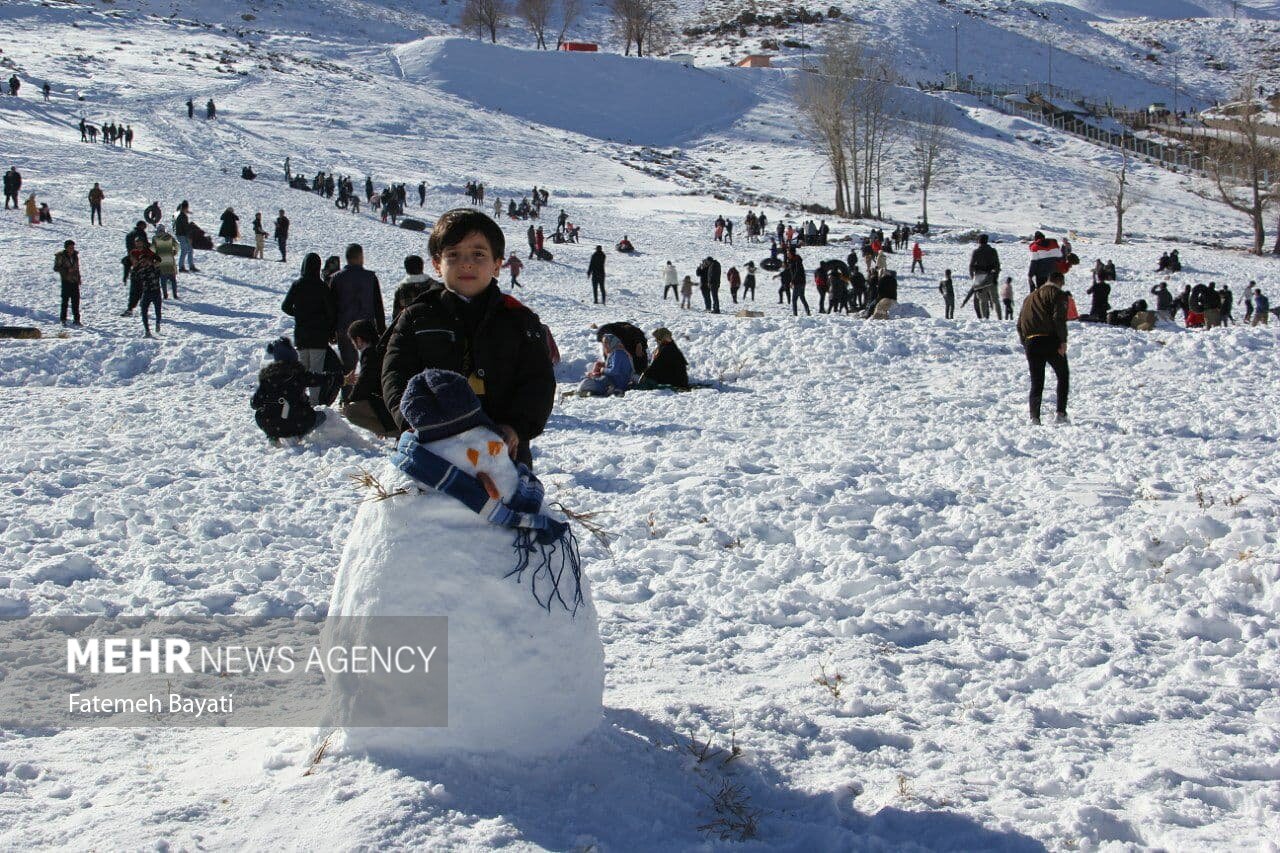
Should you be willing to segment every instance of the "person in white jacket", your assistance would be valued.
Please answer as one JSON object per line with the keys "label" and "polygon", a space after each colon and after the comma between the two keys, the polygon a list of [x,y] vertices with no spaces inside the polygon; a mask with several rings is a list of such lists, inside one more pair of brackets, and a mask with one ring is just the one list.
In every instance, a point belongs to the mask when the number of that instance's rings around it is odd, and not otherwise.
{"label": "person in white jacket", "polygon": [[663,271],[663,280],[664,284],[663,299],[666,300],[668,291],[676,298],[680,298],[678,289],[679,281],[679,277],[676,269],[671,261],[667,261],[666,265]]}
{"label": "person in white jacket", "polygon": [[1006,277],[999,290],[999,295],[1004,308],[1005,319],[1009,320],[1013,319],[1013,290],[1011,277]]}

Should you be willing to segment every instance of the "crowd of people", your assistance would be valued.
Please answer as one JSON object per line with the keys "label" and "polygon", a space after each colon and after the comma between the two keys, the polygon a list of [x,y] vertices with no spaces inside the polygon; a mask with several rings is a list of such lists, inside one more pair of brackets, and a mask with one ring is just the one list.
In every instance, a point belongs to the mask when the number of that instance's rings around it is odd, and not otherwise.
{"label": "crowd of people", "polygon": [[[352,422],[379,435],[395,435],[405,427],[396,405],[405,381],[426,366],[458,370],[482,390],[479,397],[503,429],[513,453],[523,458],[546,420],[539,413],[555,386],[540,375],[555,356],[555,341],[530,311],[496,285],[502,269],[509,271],[511,289],[520,288],[524,262],[506,247],[499,224],[471,206],[441,216],[428,240],[429,260],[415,254],[406,258],[388,324],[377,275],[365,268],[362,247],[351,243],[344,259],[308,254],[281,307],[295,322],[293,341],[273,344],[273,360],[289,365],[264,372],[263,387],[303,382],[302,404],[294,406],[295,390],[259,394],[259,421],[271,435],[299,434],[319,421],[302,410],[340,399],[339,411]],[[662,296],[690,309],[697,288],[705,311],[720,314],[722,283],[732,305],[756,301],[759,276],[769,273],[777,283],[777,303],[812,314],[807,288],[811,272],[818,313],[888,318],[897,304],[899,281],[890,256],[910,248],[912,271],[923,274],[925,252],[911,227],[873,228],[843,257],[822,257],[831,235],[826,221],[770,222],[764,212],[748,211],[744,227],[750,243],[769,239],[769,257],[725,268],[709,254],[683,277],[670,260],[661,268]],[[1152,328],[1157,317],[1208,328],[1234,323],[1235,293],[1215,282],[1188,284],[1175,296],[1164,281],[1152,288],[1154,312],[1143,298],[1120,310],[1111,305],[1112,285],[1119,275],[1114,262],[1098,259],[1091,270],[1089,311],[1078,312],[1065,275],[1079,263],[1069,244],[1036,232],[1029,245],[1028,292],[1016,325],[1031,371],[1030,416],[1038,423],[1046,367],[1058,374],[1058,417],[1065,420],[1069,384],[1066,323],[1077,320]],[[160,333],[164,301],[179,298],[178,275],[197,272],[194,249],[211,247],[184,200],[166,228],[159,202],[152,202],[125,238],[122,277],[129,291],[122,317],[140,310],[145,337]],[[638,388],[688,388],[687,363],[668,328],[654,330],[655,356],[649,359],[647,336],[631,323],[613,323],[599,332],[601,355],[579,387],[580,395],[607,396]],[[972,303],[977,319],[1014,319],[1013,279],[1002,273],[1001,255],[985,235],[979,235],[969,261],[968,288],[959,307]],[[61,323],[80,325],[83,272],[74,240],[67,240],[52,262],[61,284]],[[358,211],[361,195],[351,177],[320,172],[310,179],[294,175],[286,157],[286,180]],[[393,182],[378,192],[367,175],[363,187],[365,201],[393,224],[403,213],[409,185]],[[5,209],[20,209],[34,223],[52,220],[47,205],[20,199],[23,177],[14,166],[4,174]],[[273,237],[285,263],[290,222],[281,209],[269,233],[260,212],[253,217],[252,257],[262,258],[267,237]],[[594,304],[608,305],[606,251],[598,244],[586,264]],[[549,200],[549,191],[535,186],[530,196],[507,203],[506,214],[513,219],[538,219]],[[1245,323],[1267,323],[1271,304],[1254,281],[1244,296]],[[226,245],[241,238],[240,216],[229,206],[221,213],[218,235]],[[946,319],[955,318],[956,286],[948,269],[937,286]],[[529,258],[549,260],[543,226],[528,223]],[[555,242],[577,242],[580,230],[562,208],[556,218]],[[105,190],[96,182],[88,193],[91,224],[102,225]],[[722,215],[713,222],[714,241],[732,246],[735,222]],[[1157,270],[1176,275],[1183,266],[1176,250],[1162,255]],[[472,206],[485,205],[484,185],[468,180],[463,191]],[[527,366],[515,377],[506,363],[487,363],[495,349]],[[131,144],[129,125],[108,125],[111,142]],[[625,254],[636,250],[626,235],[613,248]],[[820,252],[816,262],[807,262],[800,249]],[[419,207],[425,204],[426,184],[417,184]],[[494,200],[495,214],[504,212],[501,198]],[[480,341],[492,333],[501,344]],[[438,278],[427,275],[428,260]]]}

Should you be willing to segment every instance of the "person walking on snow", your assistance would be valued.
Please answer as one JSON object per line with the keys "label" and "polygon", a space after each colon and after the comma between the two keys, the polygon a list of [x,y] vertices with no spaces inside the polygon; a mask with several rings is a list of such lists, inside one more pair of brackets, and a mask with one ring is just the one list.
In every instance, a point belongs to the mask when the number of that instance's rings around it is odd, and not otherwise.
{"label": "person walking on snow", "polygon": [[188,119],[192,119],[194,116],[194,111],[195,109],[193,100],[189,97],[186,102],[187,111]]}
{"label": "person walking on snow", "polygon": [[674,298],[679,299],[679,278],[678,273],[672,262],[669,260],[663,270],[663,281],[664,285],[663,296],[664,302],[667,298],[668,290]]}
{"label": "person walking on snow", "polygon": [[206,120],[213,120],[216,116],[216,107],[213,99],[211,97],[206,104]]}
{"label": "person walking on snow", "polygon": [[1063,290],[1065,282],[1062,272],[1055,271],[1048,276],[1045,283],[1035,289],[1024,300],[1017,325],[1017,332],[1028,362],[1030,375],[1029,412],[1031,424],[1041,424],[1041,409],[1046,365],[1052,368],[1057,378],[1057,397],[1056,422],[1067,423],[1067,407],[1069,388],[1069,367],[1067,357],[1067,297]]}
{"label": "person walking on snow", "polygon": [[524,265],[515,252],[512,252],[507,261],[502,265],[510,270],[510,278],[512,287],[522,287],[518,280],[518,277],[522,270]]}
{"label": "person walking on snow", "polygon": [[923,259],[923,249],[918,241],[914,243],[912,250],[912,261],[911,272],[915,272],[918,268],[921,273],[924,274]]}

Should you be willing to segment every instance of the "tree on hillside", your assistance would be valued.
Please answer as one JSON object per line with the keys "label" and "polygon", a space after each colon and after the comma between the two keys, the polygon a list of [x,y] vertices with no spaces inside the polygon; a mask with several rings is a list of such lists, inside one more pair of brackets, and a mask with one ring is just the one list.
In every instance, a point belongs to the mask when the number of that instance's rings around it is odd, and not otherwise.
{"label": "tree on hillside", "polygon": [[922,202],[921,221],[928,228],[928,198],[931,187],[945,177],[954,162],[950,135],[951,127],[947,109],[943,104],[935,103],[923,119],[916,124],[911,134],[910,145],[910,165],[911,171],[921,190]]}
{"label": "tree on hillside", "polygon": [[615,28],[624,40],[624,55],[630,55],[631,45],[635,44],[637,56],[644,56],[646,48],[652,53],[656,42],[660,42],[670,33],[673,4],[670,0],[609,0],[609,7]]}
{"label": "tree on hillside", "polygon": [[796,106],[803,119],[798,124],[817,145],[826,160],[836,186],[835,209],[841,215],[860,217],[873,215],[873,195],[878,209],[879,204],[882,166],[895,125],[890,94],[893,73],[890,65],[874,51],[858,28],[842,26],[829,35],[817,57],[816,67],[799,76],[793,95]]}
{"label": "tree on hillside", "polygon": [[552,9],[552,0],[517,0],[515,9],[517,15],[527,23],[536,38],[536,47],[545,50],[547,46],[545,36]]}
{"label": "tree on hillside", "polygon": [[1202,197],[1219,201],[1250,219],[1254,233],[1252,253],[1263,254],[1265,241],[1265,214],[1280,196],[1280,154],[1264,133],[1264,108],[1253,101],[1256,83],[1251,77],[1242,83],[1237,96],[1243,107],[1231,119],[1229,133],[1205,142],[1205,166],[1211,185],[1210,190],[1198,192]]}
{"label": "tree on hillside", "polygon": [[464,30],[474,30],[481,34],[488,33],[492,43],[496,43],[496,31],[510,14],[505,0],[465,0],[461,18],[461,25]]}
{"label": "tree on hillside", "polygon": [[577,20],[581,14],[582,8],[582,0],[561,0],[560,11],[560,24],[557,36],[557,51],[564,44],[569,29]]}
{"label": "tree on hillside", "polygon": [[1122,149],[1120,163],[1118,167],[1109,170],[1104,174],[1095,187],[1094,192],[1097,199],[1115,213],[1115,244],[1124,243],[1124,217],[1126,212],[1146,200],[1145,194],[1133,185],[1129,177],[1129,152]]}

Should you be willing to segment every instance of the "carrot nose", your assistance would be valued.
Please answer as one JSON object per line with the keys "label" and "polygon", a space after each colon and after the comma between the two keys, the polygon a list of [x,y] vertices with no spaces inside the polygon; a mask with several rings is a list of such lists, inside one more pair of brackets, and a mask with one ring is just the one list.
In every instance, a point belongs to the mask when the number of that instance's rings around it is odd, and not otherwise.
{"label": "carrot nose", "polygon": [[488,451],[490,456],[497,456],[502,453],[505,448],[505,443],[500,441],[487,441]]}
{"label": "carrot nose", "polygon": [[473,448],[468,448],[466,451],[466,456],[473,466],[477,465],[479,460],[479,451]]}
{"label": "carrot nose", "polygon": [[488,495],[491,499],[499,499],[501,495],[496,485],[490,476],[484,472],[480,472],[477,476],[477,478],[485,488]]}

